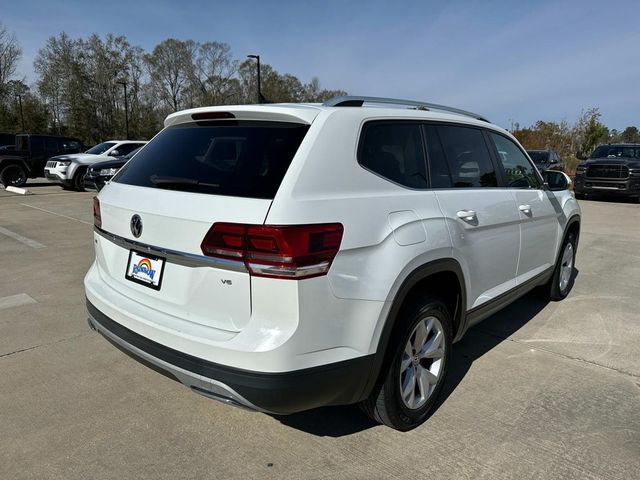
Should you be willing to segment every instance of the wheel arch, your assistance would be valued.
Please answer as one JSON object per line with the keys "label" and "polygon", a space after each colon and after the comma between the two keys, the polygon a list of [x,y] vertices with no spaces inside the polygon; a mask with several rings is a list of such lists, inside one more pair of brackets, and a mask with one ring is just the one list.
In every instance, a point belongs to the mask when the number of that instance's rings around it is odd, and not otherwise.
{"label": "wheel arch", "polygon": [[445,258],[432,261],[419,266],[409,273],[401,284],[394,296],[385,319],[378,341],[374,362],[362,398],[366,398],[379,383],[392,354],[392,349],[389,348],[398,330],[400,324],[399,319],[403,308],[413,298],[427,292],[434,293],[442,298],[449,309],[452,317],[454,342],[460,339],[466,329],[466,288],[462,268],[456,259],[450,258]]}
{"label": "wheel arch", "polygon": [[79,170],[80,172],[84,167],[84,169],[88,169],[88,165],[75,162],[71,162],[67,170],[67,176],[69,181],[72,181]]}
{"label": "wheel arch", "polygon": [[568,219],[563,233],[562,240],[558,247],[558,251],[556,257],[556,265],[562,252],[562,247],[569,233],[573,233],[575,238],[575,242],[576,250],[578,245],[580,234],[581,222],[581,218],[579,214],[575,214]]}

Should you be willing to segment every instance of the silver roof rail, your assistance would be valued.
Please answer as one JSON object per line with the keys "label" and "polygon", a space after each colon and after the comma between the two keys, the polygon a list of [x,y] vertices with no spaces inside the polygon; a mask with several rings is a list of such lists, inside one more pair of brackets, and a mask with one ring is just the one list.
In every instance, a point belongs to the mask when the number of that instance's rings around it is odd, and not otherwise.
{"label": "silver roof rail", "polygon": [[480,115],[467,111],[455,108],[437,104],[408,100],[389,98],[358,96],[337,96],[326,101],[321,105],[329,107],[343,107],[347,106],[354,107],[362,107],[364,103],[380,104],[401,105],[431,110],[435,110],[453,113],[470,117],[489,123],[488,119]]}

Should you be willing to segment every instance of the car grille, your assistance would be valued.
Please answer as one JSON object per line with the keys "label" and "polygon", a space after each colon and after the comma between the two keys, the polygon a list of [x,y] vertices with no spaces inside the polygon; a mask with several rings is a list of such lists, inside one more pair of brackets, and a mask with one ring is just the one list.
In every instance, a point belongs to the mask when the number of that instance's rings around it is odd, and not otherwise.
{"label": "car grille", "polygon": [[55,168],[56,166],[56,161],[49,161],[46,163],[46,167],[49,168]]}
{"label": "car grille", "polygon": [[625,179],[629,177],[629,170],[627,166],[623,165],[592,165],[587,168],[586,176],[590,178],[604,178]]}

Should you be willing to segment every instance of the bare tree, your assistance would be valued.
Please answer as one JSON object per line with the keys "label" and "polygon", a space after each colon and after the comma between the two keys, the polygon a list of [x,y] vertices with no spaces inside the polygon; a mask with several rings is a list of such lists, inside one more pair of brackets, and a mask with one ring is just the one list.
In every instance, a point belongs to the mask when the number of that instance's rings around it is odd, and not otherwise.
{"label": "bare tree", "polygon": [[8,81],[12,78],[16,71],[18,63],[22,54],[22,50],[18,43],[17,39],[14,33],[8,31],[6,27],[0,23],[0,93],[3,91]]}
{"label": "bare tree", "polygon": [[188,89],[193,76],[194,54],[197,47],[196,43],[190,40],[184,41],[170,38],[155,46],[151,54],[146,55],[145,59],[152,84],[158,95],[167,105],[171,110],[176,111],[189,106]]}
{"label": "bare tree", "polygon": [[233,98],[235,85],[233,81],[238,69],[238,61],[232,58],[229,44],[216,42],[208,42],[198,45],[191,82],[197,93],[196,97],[198,106],[222,104],[228,103]]}

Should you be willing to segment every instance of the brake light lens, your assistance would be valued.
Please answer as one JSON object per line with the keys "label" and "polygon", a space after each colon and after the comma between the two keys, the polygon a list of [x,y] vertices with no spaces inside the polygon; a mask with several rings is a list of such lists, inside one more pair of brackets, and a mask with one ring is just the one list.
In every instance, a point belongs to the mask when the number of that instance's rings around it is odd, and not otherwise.
{"label": "brake light lens", "polygon": [[208,232],[201,245],[202,254],[212,257],[243,261],[250,274],[254,276],[287,279],[299,279],[310,278],[327,274],[332,262],[339,250],[343,234],[343,227],[340,223],[286,226],[250,225],[226,223],[215,223]]}
{"label": "brake light lens", "polygon": [[97,197],[93,197],[93,209],[94,225],[99,228],[102,226],[101,219],[100,203]]}

